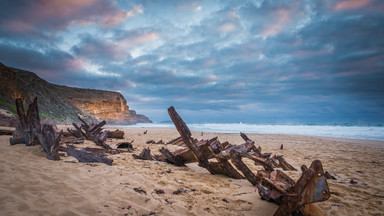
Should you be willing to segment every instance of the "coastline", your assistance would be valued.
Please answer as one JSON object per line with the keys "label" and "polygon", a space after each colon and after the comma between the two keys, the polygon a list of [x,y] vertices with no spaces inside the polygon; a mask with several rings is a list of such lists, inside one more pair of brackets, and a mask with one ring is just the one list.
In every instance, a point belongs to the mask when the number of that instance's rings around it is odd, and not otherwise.
{"label": "coastline", "polygon": [[[248,181],[232,179],[221,175],[212,175],[194,163],[185,168],[177,167],[166,163],[151,161],[134,160],[131,152],[110,156],[114,161],[113,165],[79,163],[73,157],[62,157],[62,161],[51,161],[46,159],[38,146],[30,147],[23,145],[9,146],[9,136],[0,136],[0,161],[3,165],[0,171],[2,177],[0,181],[0,213],[6,215],[37,215],[41,214],[76,215],[119,215],[130,214],[147,215],[151,214],[162,215],[255,215],[272,215],[278,205],[261,200],[255,189]],[[326,171],[335,176],[338,180],[328,180],[332,196],[329,200],[317,204],[329,215],[381,215],[383,210],[384,180],[381,175],[384,171],[384,141],[367,140],[299,135],[246,133],[263,151],[275,154],[283,154],[285,159],[298,170],[303,163],[308,166],[315,159],[320,159]],[[149,139],[168,141],[179,136],[175,128],[143,128],[137,127],[121,128],[109,125],[106,129],[119,129],[125,132],[125,140],[108,140],[108,143],[116,144],[118,142],[134,140],[135,154],[139,154],[143,148],[150,147],[153,155],[163,146],[173,151],[182,147],[170,145],[146,144]],[[192,131],[192,136],[198,139],[207,139],[218,136],[221,142],[228,141],[233,144],[244,143],[239,134],[206,132]],[[300,175],[300,171],[290,171],[286,173],[296,180]],[[154,189],[163,189],[165,194],[152,193]],[[247,163],[254,172],[261,167]],[[172,193],[180,188],[186,191],[177,195]],[[147,194],[135,192],[134,187],[144,190]],[[349,184],[352,178],[358,184]],[[88,140],[83,145],[93,145]],[[280,144],[284,144],[284,149],[280,150]],[[58,126],[63,129],[68,126]],[[147,130],[147,134],[142,133]]]}
{"label": "coastline", "polygon": [[[259,124],[237,123],[205,123],[193,124],[188,124],[189,129],[193,131],[217,132],[220,133],[237,133],[241,132],[251,134],[251,133],[264,134],[276,134],[299,135],[304,135],[326,137],[348,138],[353,139],[379,140],[384,141],[384,127],[380,125],[371,125],[373,126],[363,125],[313,125],[269,124]],[[144,124],[140,124],[133,125],[116,125],[116,127],[127,128],[153,127],[166,128],[174,128],[173,123],[159,124],[160,123]]]}

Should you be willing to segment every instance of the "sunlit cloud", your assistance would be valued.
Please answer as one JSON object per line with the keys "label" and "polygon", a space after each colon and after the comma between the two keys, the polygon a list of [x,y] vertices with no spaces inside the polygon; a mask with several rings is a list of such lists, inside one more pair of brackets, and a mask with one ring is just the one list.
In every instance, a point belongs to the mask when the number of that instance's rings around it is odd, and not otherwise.
{"label": "sunlit cloud", "polygon": [[275,17],[273,21],[263,30],[261,34],[265,36],[272,36],[277,34],[284,30],[285,27],[291,23],[291,16],[290,18],[291,11],[283,9],[276,11],[274,17]]}
{"label": "sunlit cloud", "polygon": [[219,29],[220,31],[225,32],[236,30],[236,28],[237,28],[235,24],[231,23],[226,23],[222,25],[219,27]]}
{"label": "sunlit cloud", "polygon": [[334,10],[338,11],[341,10],[347,10],[360,8],[368,4],[373,0],[344,0],[339,2],[334,6]]}
{"label": "sunlit cloud", "polygon": [[126,15],[128,17],[132,17],[143,13],[144,12],[143,7],[142,5],[135,5],[132,9],[127,12]]}
{"label": "sunlit cloud", "polygon": [[95,64],[91,63],[88,61],[83,61],[82,66],[82,67],[85,71],[91,75],[95,76],[104,77],[120,77],[121,75],[117,73],[106,72],[102,70],[100,65]]}
{"label": "sunlit cloud", "polygon": [[201,6],[197,6],[195,9],[195,11],[201,11],[202,9],[202,7]]}

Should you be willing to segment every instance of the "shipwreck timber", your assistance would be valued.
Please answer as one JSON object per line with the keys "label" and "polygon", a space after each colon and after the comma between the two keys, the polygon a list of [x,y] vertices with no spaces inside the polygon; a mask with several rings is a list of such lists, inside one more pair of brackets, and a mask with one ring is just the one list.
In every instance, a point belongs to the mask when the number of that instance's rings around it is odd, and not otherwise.
{"label": "shipwreck timber", "polygon": [[[221,174],[232,178],[239,179],[245,178],[253,185],[257,187],[260,195],[263,199],[274,202],[280,205],[274,216],[280,216],[291,215],[292,213],[299,212],[303,214],[308,214],[308,209],[318,209],[321,213],[321,210],[312,203],[325,201],[329,199],[330,193],[325,173],[319,160],[314,160],[309,168],[303,165],[302,174],[298,181],[295,181],[282,171],[275,168],[280,168],[286,171],[296,171],[296,169],[285,160],[281,155],[270,157],[272,153],[262,153],[261,147],[256,148],[255,143],[245,133],[240,134],[246,143],[239,145],[232,145],[226,142],[222,143],[216,138],[198,141],[192,137],[191,132],[186,124],[172,106],[167,110],[180,136],[175,143],[183,143],[188,147],[172,152],[163,147],[160,149],[161,155],[151,155],[149,148],[145,148],[139,156],[134,155],[135,159],[153,160],[164,161],[179,166],[185,166],[186,163],[197,162],[198,165],[206,169],[212,174]],[[252,160],[255,164],[263,166],[264,170],[258,170],[256,174],[242,161],[243,157]],[[216,159],[216,162],[210,161],[210,159]]]}
{"label": "shipwreck timber", "polygon": [[[304,164],[301,168],[302,173],[300,178],[296,181],[289,177],[284,171],[296,171],[296,169],[285,160],[282,155],[275,155],[271,157],[272,153],[262,153],[261,147],[256,147],[255,142],[243,133],[239,133],[245,143],[238,145],[233,145],[227,142],[221,143],[217,137],[207,140],[198,140],[192,137],[191,131],[173,107],[169,107],[168,112],[180,136],[168,143],[178,145],[183,145],[187,147],[172,152],[164,147],[159,150],[161,154],[151,155],[150,149],[146,148],[138,155],[132,154],[135,159],[164,161],[179,166],[184,166],[188,163],[196,162],[212,174],[221,174],[236,179],[246,179],[253,185],[257,187],[261,198],[281,205],[273,215],[278,216],[284,216],[299,212],[305,215],[310,215],[314,210],[322,212],[314,203],[329,200],[330,194],[327,179],[332,177],[328,172],[324,172],[322,164],[319,160],[314,160],[308,169]],[[67,139],[62,141],[63,131],[56,132],[50,124],[41,126],[39,116],[37,98],[30,104],[26,116],[21,99],[15,100],[19,119],[19,123],[10,140],[11,145],[22,143],[28,146],[40,144],[48,159],[53,160],[60,160],[60,151],[65,152],[70,156],[74,157],[80,162],[97,162],[112,165],[114,160],[107,158],[107,154],[118,154],[123,151],[114,149],[105,141],[109,137],[119,139],[123,138],[124,132],[118,131],[110,132],[101,128],[107,123],[103,121],[95,124],[89,124],[79,117],[80,125],[73,123],[74,129],[68,129],[65,135]],[[98,146],[103,148],[89,148],[77,149],[73,144],[78,141],[87,139],[92,141]],[[243,162],[244,158],[252,161],[257,165],[261,165],[264,169],[258,170],[256,174]],[[119,143],[120,148],[128,148],[128,152],[134,150],[132,142]],[[148,142],[155,144],[165,143],[161,140],[157,142]]]}

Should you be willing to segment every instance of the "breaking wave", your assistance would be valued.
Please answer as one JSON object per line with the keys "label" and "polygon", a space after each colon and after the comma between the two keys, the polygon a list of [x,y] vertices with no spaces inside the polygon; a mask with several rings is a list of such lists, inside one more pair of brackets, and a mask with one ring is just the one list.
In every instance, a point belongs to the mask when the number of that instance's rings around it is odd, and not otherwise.
{"label": "breaking wave", "polygon": [[[201,124],[188,124],[188,126],[191,130],[211,132],[232,133],[237,133],[241,132],[248,133],[273,134],[290,134],[301,135],[322,136],[346,138],[377,140],[384,140],[384,126],[350,126],[328,125],[288,125],[256,124],[234,123],[203,123]],[[153,127],[174,128],[173,124],[144,123],[146,124],[141,124],[126,126],[123,127]]]}

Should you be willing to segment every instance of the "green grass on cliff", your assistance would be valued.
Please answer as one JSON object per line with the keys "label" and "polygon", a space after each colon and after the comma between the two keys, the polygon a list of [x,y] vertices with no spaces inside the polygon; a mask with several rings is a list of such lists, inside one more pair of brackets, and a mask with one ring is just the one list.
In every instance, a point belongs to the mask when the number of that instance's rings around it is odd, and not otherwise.
{"label": "green grass on cliff", "polygon": [[[0,98],[0,108],[10,111],[13,115],[17,117],[17,114],[16,105],[2,98]],[[45,113],[43,112],[39,112],[39,115],[40,119],[51,119],[57,122],[64,122],[65,120],[64,118],[58,117],[54,115]],[[25,104],[24,107],[25,112],[27,112],[28,108]]]}
{"label": "green grass on cliff", "polygon": [[0,98],[0,108],[2,108],[9,111],[14,115],[17,116],[17,114],[16,105],[11,103],[8,101],[2,98]]}
{"label": "green grass on cliff", "polygon": [[45,113],[39,112],[39,115],[40,119],[51,119],[57,122],[64,122],[65,120],[65,119],[52,115]]}

